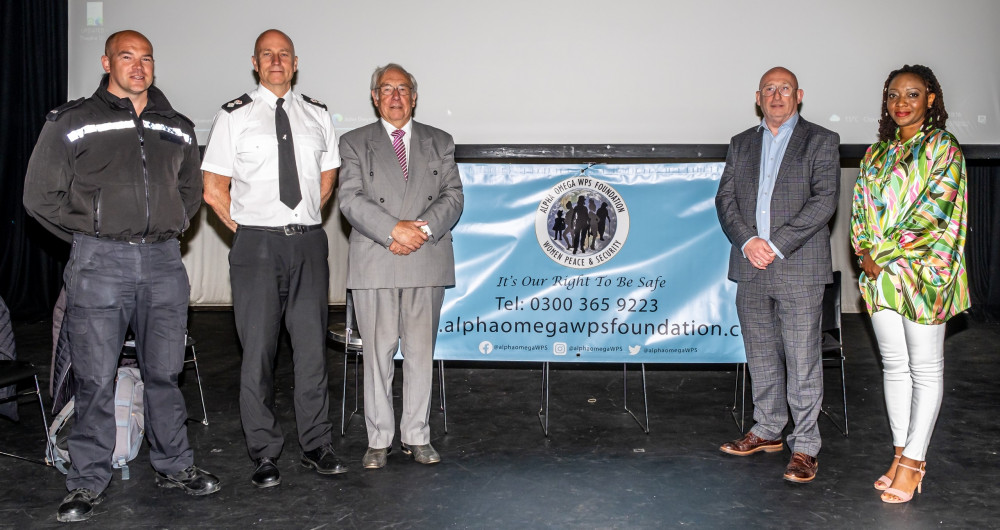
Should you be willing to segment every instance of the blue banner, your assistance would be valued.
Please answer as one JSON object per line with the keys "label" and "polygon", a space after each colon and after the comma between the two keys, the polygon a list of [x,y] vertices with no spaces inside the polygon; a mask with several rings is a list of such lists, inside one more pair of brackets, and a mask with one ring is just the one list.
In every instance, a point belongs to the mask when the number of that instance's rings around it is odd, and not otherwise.
{"label": "blue banner", "polygon": [[726,279],[730,245],[719,225],[714,200],[724,163],[691,164],[557,165],[459,164],[465,195],[465,212],[453,231],[456,260],[456,286],[447,290],[440,322],[435,358],[449,360],[669,363],[737,363],[746,360],[735,307],[736,284]]}

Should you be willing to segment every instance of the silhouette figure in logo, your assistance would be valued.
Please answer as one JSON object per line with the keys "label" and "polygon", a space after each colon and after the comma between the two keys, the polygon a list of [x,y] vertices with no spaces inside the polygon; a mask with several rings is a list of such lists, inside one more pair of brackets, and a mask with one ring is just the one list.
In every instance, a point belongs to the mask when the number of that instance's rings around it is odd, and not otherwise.
{"label": "silhouette figure in logo", "polygon": [[573,208],[574,216],[573,254],[576,254],[581,248],[586,251],[586,239],[589,228],[589,213],[586,204],[586,197],[580,196],[577,201],[577,205]]}
{"label": "silhouette figure in logo", "polygon": [[589,209],[588,207],[589,217],[589,236],[590,242],[589,247],[591,250],[595,250],[595,246],[598,236],[598,222],[597,201],[591,197],[588,201]]}
{"label": "silhouette figure in logo", "polygon": [[558,210],[552,224],[553,238],[558,241],[563,235],[566,225],[562,210]]}
{"label": "silhouette figure in logo", "polygon": [[575,212],[571,201],[567,201],[566,205],[567,211],[565,219],[566,228],[563,234],[563,239],[566,249],[570,249],[572,246],[572,237],[575,227]]}
{"label": "silhouette figure in logo", "polygon": [[598,223],[597,224],[597,228],[601,241],[603,241],[608,219],[610,215],[607,202],[602,202],[601,206],[597,212]]}

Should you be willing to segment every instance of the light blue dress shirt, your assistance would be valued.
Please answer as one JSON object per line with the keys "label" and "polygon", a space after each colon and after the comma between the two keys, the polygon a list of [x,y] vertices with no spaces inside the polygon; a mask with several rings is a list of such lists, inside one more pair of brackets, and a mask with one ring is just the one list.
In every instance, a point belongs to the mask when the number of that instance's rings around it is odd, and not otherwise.
{"label": "light blue dress shirt", "polygon": [[784,259],[783,254],[769,241],[770,233],[771,202],[777,175],[793,130],[800,116],[796,113],[779,127],[777,134],[772,134],[763,119],[757,130],[762,130],[762,144],[760,172],[758,187],[756,218],[758,236],[766,241],[778,257]]}

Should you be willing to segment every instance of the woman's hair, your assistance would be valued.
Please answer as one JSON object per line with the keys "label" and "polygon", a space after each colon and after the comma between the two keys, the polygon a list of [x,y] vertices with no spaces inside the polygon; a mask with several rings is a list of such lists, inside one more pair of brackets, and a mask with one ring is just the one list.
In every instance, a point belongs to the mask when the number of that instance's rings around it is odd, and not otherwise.
{"label": "woman's hair", "polygon": [[926,86],[927,94],[935,94],[934,102],[925,115],[924,122],[920,130],[925,130],[931,126],[944,129],[948,116],[945,106],[941,87],[936,77],[931,69],[922,65],[905,65],[901,68],[890,72],[884,84],[881,112],[881,117],[879,121],[879,141],[893,140],[898,127],[889,114],[887,107],[888,89],[890,84],[894,78],[901,74],[909,73],[919,76]]}

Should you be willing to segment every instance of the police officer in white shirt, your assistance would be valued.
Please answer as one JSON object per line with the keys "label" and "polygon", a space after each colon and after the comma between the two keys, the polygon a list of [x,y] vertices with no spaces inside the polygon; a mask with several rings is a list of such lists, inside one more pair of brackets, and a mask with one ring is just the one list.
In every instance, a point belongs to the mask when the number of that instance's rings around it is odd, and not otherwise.
{"label": "police officer in white shirt", "polygon": [[283,314],[293,347],[295,415],[303,464],[322,474],[338,474],[347,470],[332,449],[332,425],[329,419],[328,379],[325,359],[328,307],[328,242],[321,225],[321,208],[331,197],[341,160],[331,116],[323,103],[290,90],[298,64],[291,39],[279,30],[265,30],[256,40],[252,62],[261,84],[253,91],[223,105],[213,124],[203,161],[204,197],[226,227],[236,232],[229,258],[236,326],[243,348],[241,375],[240,411],[248,452],[256,465],[250,481],[260,489],[281,484],[276,461],[282,450],[284,437],[274,410],[274,363]]}

